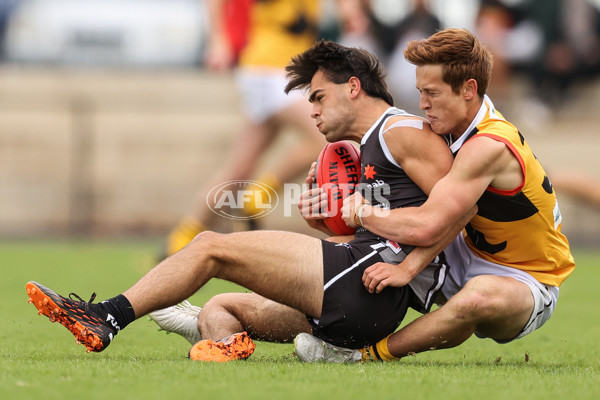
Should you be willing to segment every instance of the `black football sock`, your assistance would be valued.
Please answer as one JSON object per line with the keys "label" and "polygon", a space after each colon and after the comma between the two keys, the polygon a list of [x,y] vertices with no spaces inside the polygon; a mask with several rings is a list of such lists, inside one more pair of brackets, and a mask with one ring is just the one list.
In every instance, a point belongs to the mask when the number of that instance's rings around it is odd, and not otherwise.
{"label": "black football sock", "polygon": [[119,331],[135,320],[135,314],[133,308],[128,300],[124,295],[121,294],[117,296],[106,300],[98,304],[97,305],[106,316],[106,321],[110,323],[113,327]]}

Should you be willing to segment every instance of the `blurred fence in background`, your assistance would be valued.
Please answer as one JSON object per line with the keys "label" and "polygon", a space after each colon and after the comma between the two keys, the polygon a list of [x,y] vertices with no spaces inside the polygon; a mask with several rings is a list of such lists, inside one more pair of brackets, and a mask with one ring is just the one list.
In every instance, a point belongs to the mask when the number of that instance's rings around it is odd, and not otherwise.
{"label": "blurred fence in background", "polygon": [[200,73],[186,72],[152,74],[107,72],[24,70],[1,70],[0,78],[0,231],[2,235],[76,234],[114,231],[136,233],[155,232],[168,225],[188,207],[201,180],[218,167],[235,130],[237,119],[235,112],[232,84],[228,77],[206,76]]}

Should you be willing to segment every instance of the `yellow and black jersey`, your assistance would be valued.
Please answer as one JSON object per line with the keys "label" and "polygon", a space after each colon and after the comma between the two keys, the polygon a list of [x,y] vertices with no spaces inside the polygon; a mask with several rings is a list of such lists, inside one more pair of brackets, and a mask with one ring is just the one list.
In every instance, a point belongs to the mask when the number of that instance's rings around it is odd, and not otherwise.
{"label": "yellow and black jersey", "polygon": [[247,44],[240,54],[239,66],[260,67],[285,67],[292,57],[307,50],[316,41],[318,34],[320,0],[254,0],[250,11]]}
{"label": "yellow and black jersey", "polygon": [[455,154],[465,142],[477,136],[485,136],[504,143],[520,163],[523,176],[522,184],[513,190],[499,190],[489,186],[477,203],[478,212],[465,229],[466,243],[476,255],[488,261],[516,268],[527,272],[540,282],[548,285],[559,286],[575,267],[567,239],[561,232],[562,219],[554,190],[542,166],[517,128],[496,111],[490,99],[486,96],[477,116],[465,134],[450,147]]}

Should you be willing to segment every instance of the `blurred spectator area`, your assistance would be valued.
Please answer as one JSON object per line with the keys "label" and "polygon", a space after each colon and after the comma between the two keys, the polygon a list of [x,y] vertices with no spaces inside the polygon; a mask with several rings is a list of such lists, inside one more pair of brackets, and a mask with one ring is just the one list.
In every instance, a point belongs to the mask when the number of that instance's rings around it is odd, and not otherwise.
{"label": "blurred spectator area", "polygon": [[4,4],[5,14],[11,13],[6,20],[4,47],[5,58],[11,62],[56,65],[125,66],[136,67],[169,66],[190,66],[200,62],[207,24],[203,1],[195,0],[0,0]]}
{"label": "blurred spectator area", "polygon": [[[204,33],[207,26],[201,0],[0,0],[0,16],[7,15],[4,60],[0,65],[0,238],[54,235],[164,235],[186,209],[190,208],[197,189],[221,164],[241,119],[236,110],[237,98],[232,76],[228,74],[209,74],[200,67]],[[600,83],[593,77],[571,83],[567,99],[558,110],[530,107],[531,82],[526,74],[512,73],[507,76],[502,111],[517,124],[548,171],[582,171],[600,181],[600,162],[597,155],[600,144]],[[565,232],[573,243],[597,244],[600,237],[600,208],[559,194]],[[430,1],[442,25],[476,27],[477,1]],[[264,228],[309,231],[294,209],[280,204],[278,210],[265,218]],[[397,23],[407,12],[408,0],[374,0],[374,13]],[[283,138],[272,150],[274,155],[292,139]]]}

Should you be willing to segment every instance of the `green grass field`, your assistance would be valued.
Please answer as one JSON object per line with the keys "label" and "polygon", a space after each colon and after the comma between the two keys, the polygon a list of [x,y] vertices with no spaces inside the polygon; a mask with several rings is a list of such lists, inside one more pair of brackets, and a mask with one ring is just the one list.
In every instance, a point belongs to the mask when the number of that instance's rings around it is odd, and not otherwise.
{"label": "green grass field", "polygon": [[[523,339],[506,345],[472,338],[458,348],[420,354],[395,363],[378,363],[347,365],[303,364],[293,357],[293,345],[259,342],[253,356],[249,360],[224,364],[196,363],[186,359],[189,343],[180,337],[157,332],[153,323],[141,318],[123,331],[105,352],[87,354],[84,347],[75,344],[74,337],[63,327],[37,315],[35,307],[28,303],[24,288],[26,281],[35,280],[65,295],[73,291],[86,300],[96,290],[99,299],[111,297],[123,291],[151,267],[157,242],[109,242],[68,241],[18,242],[0,242],[0,259],[3,273],[0,288],[0,399],[51,399],[84,398],[88,400],[108,398],[131,399],[316,399],[496,399],[600,399],[600,333],[596,283],[600,281],[600,252],[574,250],[578,268],[562,287],[560,301],[553,317],[543,328]],[[242,289],[226,282],[216,281],[210,283],[192,298],[192,303],[201,304],[215,293]]]}

